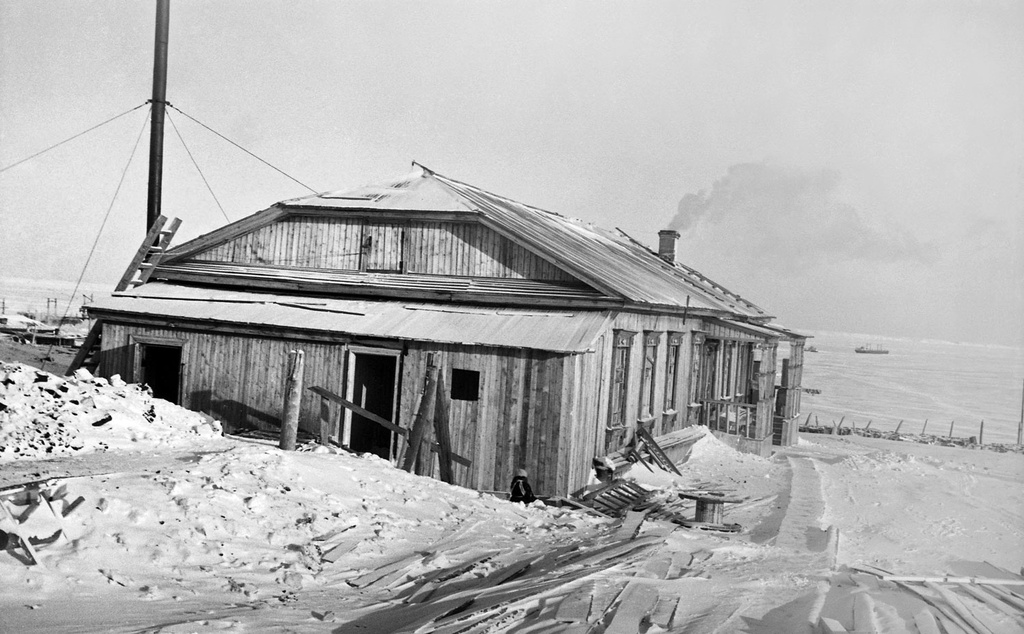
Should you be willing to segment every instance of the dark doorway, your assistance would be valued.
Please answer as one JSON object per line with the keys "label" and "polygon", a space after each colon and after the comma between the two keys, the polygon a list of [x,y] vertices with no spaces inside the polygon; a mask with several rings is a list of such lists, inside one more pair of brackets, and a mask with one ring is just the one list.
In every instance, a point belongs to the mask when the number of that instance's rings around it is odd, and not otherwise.
{"label": "dark doorway", "polygon": [[180,387],[182,350],[180,346],[141,344],[139,347],[141,355],[140,365],[142,374],[141,380],[151,388],[154,396],[176,404],[180,404]]}
{"label": "dark doorway", "polygon": [[[357,353],[354,355],[353,386],[353,402],[389,421],[394,422],[395,397],[397,357]],[[384,427],[353,412],[351,420],[349,447],[352,451],[373,453],[386,459],[390,459],[392,450],[392,433]]]}

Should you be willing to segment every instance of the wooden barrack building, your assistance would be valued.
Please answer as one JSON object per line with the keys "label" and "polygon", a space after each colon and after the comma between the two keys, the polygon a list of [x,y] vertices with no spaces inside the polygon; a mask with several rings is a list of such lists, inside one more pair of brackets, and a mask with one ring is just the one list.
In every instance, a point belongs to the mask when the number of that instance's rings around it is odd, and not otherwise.
{"label": "wooden barrack building", "polygon": [[[456,483],[481,490],[505,489],[518,468],[527,468],[536,491],[561,496],[586,484],[594,457],[619,452],[634,442],[637,424],[665,441],[692,425],[704,425],[741,450],[767,455],[772,445],[792,443],[799,406],[803,337],[772,324],[764,310],[673,259],[677,232],[662,230],[657,253],[627,236],[488,193],[415,164],[412,173],[380,185],[286,201],[169,250],[140,284],[93,303],[88,310],[100,322],[100,374],[148,383],[159,396],[222,420],[229,429],[249,426],[274,431],[280,426],[288,352],[304,350],[306,386],[320,386],[407,430],[416,412],[428,362],[439,368],[438,411],[444,412],[454,452],[472,462],[454,466]],[[352,410],[333,405],[334,442],[397,461],[406,439]],[[301,405],[300,428],[318,433],[322,402],[307,391]],[[789,354],[778,373],[778,343],[789,342]]]}

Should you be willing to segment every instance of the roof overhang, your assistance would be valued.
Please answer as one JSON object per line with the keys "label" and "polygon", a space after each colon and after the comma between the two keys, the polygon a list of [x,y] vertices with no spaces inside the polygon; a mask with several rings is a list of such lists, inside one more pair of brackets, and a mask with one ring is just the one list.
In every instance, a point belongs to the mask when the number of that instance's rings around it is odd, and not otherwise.
{"label": "roof overhang", "polygon": [[270,336],[281,331],[336,334],[340,337],[378,338],[451,344],[535,349],[563,353],[591,352],[598,337],[607,330],[612,316],[609,311],[572,311],[474,307],[405,302],[319,298],[307,296],[248,292],[156,283],[150,283],[133,290],[97,299],[88,309],[99,317],[127,320],[152,317],[187,322],[193,327],[201,324],[254,327]]}
{"label": "roof overhang", "polygon": [[712,324],[728,330],[738,331],[744,334],[760,338],[792,342],[805,340],[807,337],[784,328],[775,324],[755,324],[748,322],[724,318],[710,318],[706,320]]}

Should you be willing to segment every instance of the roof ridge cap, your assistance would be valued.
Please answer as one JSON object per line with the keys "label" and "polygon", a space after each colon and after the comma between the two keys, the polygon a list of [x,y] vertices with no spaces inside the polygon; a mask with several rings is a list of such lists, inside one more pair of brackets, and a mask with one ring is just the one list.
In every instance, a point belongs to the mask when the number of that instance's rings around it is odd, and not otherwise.
{"label": "roof ridge cap", "polygon": [[[431,176],[433,176],[446,185],[452,184],[456,184],[484,195],[492,197],[507,203],[518,205],[533,211],[554,216],[590,227],[595,227],[595,224],[576,217],[568,216],[564,214],[539,207],[487,190],[475,185],[469,184],[433,171],[427,170]],[[413,163],[426,170],[421,164]]]}

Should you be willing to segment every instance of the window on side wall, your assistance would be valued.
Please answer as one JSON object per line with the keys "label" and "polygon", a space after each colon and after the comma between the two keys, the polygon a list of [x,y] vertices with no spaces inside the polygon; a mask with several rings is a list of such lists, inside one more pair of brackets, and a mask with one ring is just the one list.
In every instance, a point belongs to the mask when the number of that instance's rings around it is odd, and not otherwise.
{"label": "window on side wall", "polygon": [[667,345],[665,369],[665,385],[663,411],[677,411],[679,407],[678,398],[678,380],[680,359],[683,337],[682,333],[669,333]]}
{"label": "window on side wall", "polygon": [[614,341],[612,355],[610,402],[608,428],[620,428],[626,426],[626,404],[628,392],[629,360],[633,339],[636,333],[618,329],[614,333]]}
{"label": "window on side wall", "polygon": [[480,372],[471,370],[453,368],[450,395],[453,400],[474,401],[479,401]]}
{"label": "window on side wall", "polygon": [[644,419],[653,416],[653,408],[655,395],[657,356],[658,346],[660,342],[661,333],[648,331],[644,335],[644,354],[641,381],[639,418]]}

